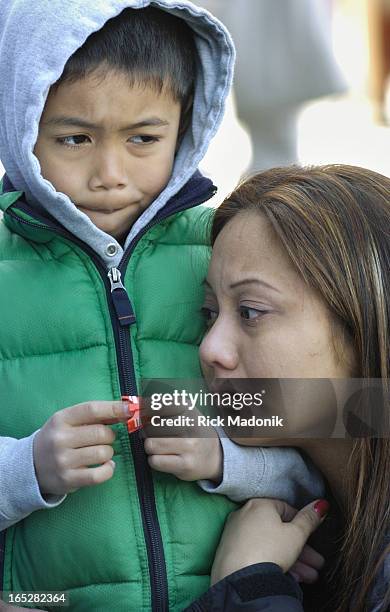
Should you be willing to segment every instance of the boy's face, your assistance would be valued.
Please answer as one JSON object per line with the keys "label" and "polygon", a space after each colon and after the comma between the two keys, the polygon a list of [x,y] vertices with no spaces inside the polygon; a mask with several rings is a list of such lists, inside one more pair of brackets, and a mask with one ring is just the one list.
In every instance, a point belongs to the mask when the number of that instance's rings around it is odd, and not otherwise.
{"label": "boy's face", "polygon": [[126,75],[112,71],[104,77],[95,73],[73,83],[65,83],[49,93],[40,122],[39,133],[34,152],[40,163],[43,177],[50,181],[58,191],[67,194],[79,210],[86,214],[97,227],[116,238],[126,234],[135,221],[165,187],[171,176],[177,142],[181,111],[180,103],[174,100],[168,89],[159,93],[146,84],[130,86]]}

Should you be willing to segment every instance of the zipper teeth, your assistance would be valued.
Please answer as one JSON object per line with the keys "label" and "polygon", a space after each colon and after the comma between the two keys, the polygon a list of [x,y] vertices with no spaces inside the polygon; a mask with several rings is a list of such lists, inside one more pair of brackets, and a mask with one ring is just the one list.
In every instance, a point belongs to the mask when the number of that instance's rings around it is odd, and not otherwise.
{"label": "zipper teeth", "polygon": [[[147,550],[149,563],[152,609],[158,612],[165,612],[168,608],[168,588],[165,559],[162,539],[157,516],[153,483],[151,471],[146,459],[142,441],[139,432],[129,436],[133,456],[138,493],[141,507],[143,508],[142,519],[144,526],[144,536],[147,543]],[[131,364],[130,368],[123,368],[123,375],[126,394],[137,395],[137,389],[135,380],[131,373],[134,371],[131,351],[127,351],[128,343],[126,333],[127,327],[119,330],[119,338],[121,354],[123,359],[122,363]]]}
{"label": "zipper teeth", "polygon": [[[138,395],[136,382],[134,375],[133,377],[134,369],[133,358],[131,350],[127,350],[130,342],[126,342],[124,335],[126,332],[119,328],[118,333],[118,337],[121,356],[123,367],[122,366],[123,382],[124,395]],[[129,326],[126,326],[125,330],[130,334]]]}
{"label": "zipper teeth", "polygon": [[150,545],[148,548],[149,567],[154,569],[153,576],[150,570],[151,584],[151,588],[152,610],[159,612],[165,612],[169,608],[168,601],[169,601],[167,575],[166,568],[162,537],[158,522],[153,483],[151,470],[145,458],[143,443],[138,431],[130,438],[136,464],[142,468],[136,472],[137,485],[141,493],[140,498],[144,511],[142,517],[144,524],[144,528],[145,538]]}

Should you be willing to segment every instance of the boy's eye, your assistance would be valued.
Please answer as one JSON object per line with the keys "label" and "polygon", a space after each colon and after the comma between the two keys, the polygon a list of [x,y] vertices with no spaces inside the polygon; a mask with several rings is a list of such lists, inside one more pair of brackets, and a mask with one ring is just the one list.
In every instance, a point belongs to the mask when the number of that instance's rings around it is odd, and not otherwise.
{"label": "boy's eye", "polygon": [[218,317],[218,312],[210,307],[205,306],[201,308],[201,312],[203,315],[206,321],[207,327],[211,327]]}
{"label": "boy's eye", "polygon": [[72,147],[76,147],[84,144],[89,141],[89,140],[88,136],[84,135],[71,135],[73,136],[69,136],[57,138],[57,142],[66,146]]}
{"label": "boy's eye", "polygon": [[246,321],[254,323],[262,316],[266,313],[266,311],[253,308],[246,306],[241,306],[240,305],[239,310],[240,317]]}
{"label": "boy's eye", "polygon": [[133,144],[137,144],[144,145],[151,144],[158,141],[159,140],[157,137],[148,135],[135,135],[137,136],[133,136],[129,139]]}

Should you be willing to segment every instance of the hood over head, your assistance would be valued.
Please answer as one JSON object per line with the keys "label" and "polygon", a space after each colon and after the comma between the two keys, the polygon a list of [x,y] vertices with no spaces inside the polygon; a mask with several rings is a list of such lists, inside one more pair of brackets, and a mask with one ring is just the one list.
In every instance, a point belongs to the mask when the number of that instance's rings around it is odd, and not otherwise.
{"label": "hood over head", "polygon": [[[25,192],[27,201],[37,209],[44,208],[68,230],[93,248],[106,262],[109,267],[118,265],[124,251],[115,239],[96,227],[85,214],[78,210],[68,196],[55,190],[51,183],[42,177],[38,160],[33,152],[37,138],[40,119],[50,87],[60,78],[67,60],[83,44],[90,34],[102,28],[106,22],[128,8],[138,9],[153,6],[183,19],[193,30],[199,61],[195,85],[192,122],[182,140],[176,156],[171,178],[166,187],[135,222],[126,240],[126,246],[183,186],[195,172],[222,120],[226,99],[231,86],[235,53],[231,38],[222,24],[208,12],[186,0],[32,0],[1,0],[0,29],[0,157],[8,177],[16,190]],[[118,251],[115,257],[105,255],[107,244],[117,244]]]}

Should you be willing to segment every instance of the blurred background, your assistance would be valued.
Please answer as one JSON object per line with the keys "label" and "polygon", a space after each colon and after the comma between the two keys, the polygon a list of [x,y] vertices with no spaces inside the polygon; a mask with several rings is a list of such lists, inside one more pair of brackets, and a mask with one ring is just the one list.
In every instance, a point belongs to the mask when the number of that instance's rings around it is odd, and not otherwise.
{"label": "blurred background", "polygon": [[[225,119],[201,167],[202,171],[213,179],[220,189],[212,204],[217,205],[235,186],[242,175],[255,170],[292,163],[317,164],[338,162],[363,166],[390,175],[390,0],[194,0],[197,4],[215,13],[231,31],[237,47],[237,63],[234,94],[230,99]],[[0,163],[0,177],[4,171]]]}
{"label": "blurred background", "polygon": [[212,11],[225,23],[232,34],[237,48],[237,63],[234,92],[225,120],[202,165],[202,171],[213,178],[219,188],[214,204],[220,202],[234,187],[241,176],[254,170],[291,163],[315,164],[344,163],[362,166],[390,176],[390,0],[194,0],[198,5]]}

